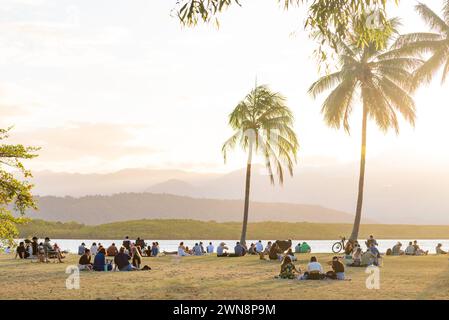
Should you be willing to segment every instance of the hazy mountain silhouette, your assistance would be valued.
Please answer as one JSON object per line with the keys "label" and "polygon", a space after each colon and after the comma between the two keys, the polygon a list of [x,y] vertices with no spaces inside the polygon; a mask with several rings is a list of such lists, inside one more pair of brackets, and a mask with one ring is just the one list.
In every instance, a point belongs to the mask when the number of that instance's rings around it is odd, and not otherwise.
{"label": "hazy mountain silhouette", "polygon": [[[37,199],[40,208],[38,212],[29,212],[29,216],[46,220],[63,222],[74,221],[90,224],[100,224],[110,222],[143,219],[191,219],[207,221],[214,220],[219,222],[238,221],[242,220],[243,200],[224,200],[198,199],[173,195],[142,193],[123,193],[110,196],[87,196],[78,198],[46,196]],[[354,217],[347,213],[318,206],[280,203],[270,203],[252,202],[251,207],[250,218],[252,222],[263,221],[302,222],[319,222],[352,223]]]}
{"label": "hazy mountain silhouette", "polygon": [[[172,170],[129,169],[109,174],[79,174],[40,172],[35,174],[35,193],[39,195],[80,196],[100,194],[107,195],[124,192],[147,192],[159,194],[173,194],[196,198],[217,199],[242,199],[244,186],[244,169],[225,174],[203,174]],[[449,224],[449,199],[447,191],[449,187],[449,174],[447,170],[443,172],[429,168],[423,168],[419,171],[408,168],[401,164],[392,164],[388,169],[371,160],[367,170],[364,209],[365,217],[381,223],[434,224]],[[256,202],[310,204],[353,214],[357,196],[358,163],[328,165],[321,167],[298,167],[293,178],[286,178],[283,186],[271,186],[262,166],[254,166],[251,189],[251,200]]]}

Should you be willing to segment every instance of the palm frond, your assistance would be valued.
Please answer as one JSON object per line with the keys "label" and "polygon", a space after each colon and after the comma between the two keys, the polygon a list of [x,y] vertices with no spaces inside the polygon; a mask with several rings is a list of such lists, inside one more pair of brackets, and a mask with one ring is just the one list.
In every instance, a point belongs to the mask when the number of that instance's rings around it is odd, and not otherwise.
{"label": "palm frond", "polygon": [[416,11],[420,14],[423,19],[431,28],[432,29],[442,33],[449,33],[449,25],[433,11],[426,5],[422,3],[420,3],[415,7]]}

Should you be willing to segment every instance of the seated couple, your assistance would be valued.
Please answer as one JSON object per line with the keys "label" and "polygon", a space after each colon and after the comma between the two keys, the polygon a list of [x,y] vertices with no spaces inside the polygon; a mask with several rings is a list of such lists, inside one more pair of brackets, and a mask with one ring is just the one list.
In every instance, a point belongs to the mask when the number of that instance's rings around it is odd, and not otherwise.
{"label": "seated couple", "polygon": [[413,255],[417,256],[428,255],[428,251],[425,251],[420,248],[417,242],[417,240],[416,240],[412,243],[413,242],[409,242],[409,244],[405,250],[405,255]]}
{"label": "seated couple", "polygon": [[248,252],[248,251],[244,245],[243,245],[239,242],[237,242],[235,247],[234,248],[234,253],[229,253],[225,250],[229,250],[229,249],[223,241],[217,248],[217,257],[238,257],[245,256]]}
{"label": "seated couple", "polygon": [[318,261],[316,257],[311,257],[310,262],[307,267],[307,271],[301,275],[301,270],[296,268],[291,260],[290,256],[285,256],[281,266],[281,271],[278,278],[285,279],[314,280],[320,280],[328,278],[338,280],[345,280],[345,274],[344,265],[340,262],[338,257],[333,257],[333,260],[329,263],[332,267],[332,271],[330,271],[325,274],[321,265]]}
{"label": "seated couple", "polygon": [[362,248],[358,247],[353,251],[352,256],[352,263],[348,263],[347,265],[351,267],[362,267],[374,265],[377,266],[379,265],[379,258],[381,258],[380,252],[378,250],[374,243],[372,243],[369,248],[364,254],[361,249]]}
{"label": "seated couple", "polygon": [[301,243],[303,244],[299,243],[295,248],[295,253],[311,253],[311,247],[305,242]]}

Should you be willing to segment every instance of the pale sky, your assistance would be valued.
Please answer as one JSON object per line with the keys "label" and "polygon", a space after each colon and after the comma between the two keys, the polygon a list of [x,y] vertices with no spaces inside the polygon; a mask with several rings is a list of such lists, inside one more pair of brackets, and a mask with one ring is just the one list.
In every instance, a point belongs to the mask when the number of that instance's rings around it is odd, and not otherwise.
{"label": "pale sky", "polygon": [[[296,118],[295,126],[301,145],[298,167],[343,162],[358,162],[360,149],[360,113],[355,112],[352,121],[353,135],[325,127],[319,108],[325,95],[314,101],[307,94],[307,89],[320,75],[312,55],[315,45],[303,29],[305,8],[283,11],[275,0],[243,1],[243,8],[234,7],[221,16],[221,26],[218,30],[211,24],[190,29],[181,27],[176,17],[170,15],[177,1],[159,0],[2,0],[0,16],[0,127],[15,126],[11,141],[43,147],[39,158],[27,163],[31,169],[76,172],[108,172],[134,167],[168,168],[210,172],[227,172],[245,166],[245,157],[240,151],[232,154],[227,164],[222,163],[221,144],[232,134],[227,125],[227,116],[254,85],[256,76],[259,84],[266,84],[285,95]],[[418,112],[416,129],[403,124],[399,138],[393,133],[384,136],[371,122],[368,134],[368,161],[376,158],[376,165],[402,165],[414,170],[425,168],[447,171],[449,159],[449,125],[448,82],[442,87],[438,77],[431,86],[420,89],[415,95]],[[402,0],[399,8],[392,10],[392,16],[399,14],[403,21],[403,33],[428,30],[413,9],[414,1]],[[441,0],[423,1],[440,13]]]}

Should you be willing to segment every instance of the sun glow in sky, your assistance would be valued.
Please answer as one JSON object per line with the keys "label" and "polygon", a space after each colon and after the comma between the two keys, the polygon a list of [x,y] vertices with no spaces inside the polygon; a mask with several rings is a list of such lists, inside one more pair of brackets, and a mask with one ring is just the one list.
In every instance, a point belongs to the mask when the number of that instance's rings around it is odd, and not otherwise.
{"label": "sun glow in sky", "polygon": [[[123,1],[119,0],[3,0],[0,10],[0,126],[15,125],[12,135],[13,142],[42,146],[41,156],[28,164],[32,169],[77,172],[107,172],[133,167],[166,168],[214,172],[230,171],[245,166],[245,157],[240,151],[232,154],[227,165],[222,164],[221,145],[232,134],[227,125],[227,115],[254,85],[256,77],[259,84],[266,84],[285,95],[296,118],[295,126],[301,143],[300,166],[324,165],[337,162],[357,162],[359,157],[361,114],[355,111],[352,120],[352,136],[326,127],[319,109],[325,95],[314,101],[307,94],[307,89],[320,75],[313,54],[315,45],[302,28],[305,15],[305,8],[283,11],[275,0],[243,1],[243,7],[234,7],[222,14],[220,30],[211,25],[201,25],[193,29],[183,28],[171,13],[176,1],[158,0]],[[418,170],[423,167],[447,171],[449,126],[448,82],[442,87],[438,76],[432,85],[420,89],[415,96],[418,112],[416,128],[412,128],[403,122],[400,137],[392,133],[384,135],[371,122],[368,135],[368,160],[376,158],[377,164],[388,166],[396,164]],[[403,23],[402,33],[428,30],[414,10],[412,1],[402,0],[399,8],[391,9],[392,16],[399,15]],[[439,1],[423,1],[439,12]]]}

